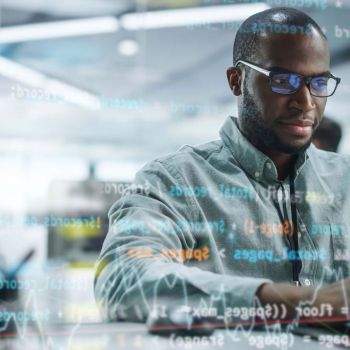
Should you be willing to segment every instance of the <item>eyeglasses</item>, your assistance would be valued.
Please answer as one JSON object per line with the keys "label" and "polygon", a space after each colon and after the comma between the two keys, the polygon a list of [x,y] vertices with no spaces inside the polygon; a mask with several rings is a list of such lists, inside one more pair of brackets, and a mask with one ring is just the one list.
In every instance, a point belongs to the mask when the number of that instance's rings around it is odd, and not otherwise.
{"label": "eyeglasses", "polygon": [[281,70],[268,70],[246,61],[242,60],[238,60],[235,65],[236,68],[239,63],[244,64],[257,71],[269,77],[270,85],[273,92],[284,95],[288,95],[296,93],[302,86],[304,82],[309,90],[311,95],[317,97],[331,97],[335,92],[337,87],[341,80],[340,78],[335,77],[330,73],[328,72],[319,76],[307,77],[296,73],[288,72]]}

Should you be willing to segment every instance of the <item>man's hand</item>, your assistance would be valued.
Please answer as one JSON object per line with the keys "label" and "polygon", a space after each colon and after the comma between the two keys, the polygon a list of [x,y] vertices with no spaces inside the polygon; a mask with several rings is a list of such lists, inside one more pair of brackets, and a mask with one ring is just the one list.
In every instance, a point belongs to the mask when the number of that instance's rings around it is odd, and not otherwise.
{"label": "man's hand", "polygon": [[350,299],[350,277],[341,281],[331,284],[320,289],[316,292],[314,305],[319,307],[325,303],[331,304],[333,307],[333,317],[336,318],[341,318],[339,317],[346,318],[349,311],[344,312],[345,308],[349,305]]}
{"label": "man's hand", "polygon": [[256,293],[262,305],[271,304],[284,304],[287,309],[287,319],[292,319],[301,316],[300,319],[311,319],[316,320],[319,318],[301,311],[305,305],[311,308],[316,308],[321,311],[319,319],[324,321],[326,316],[321,313],[322,305],[331,305],[331,313],[328,307],[326,318],[333,319],[340,321],[343,317],[344,321],[347,316],[346,306],[350,303],[350,278],[348,278],[324,287],[317,290],[309,287],[299,287],[286,284],[263,284]]}
{"label": "man's hand", "polygon": [[270,284],[263,284],[258,290],[256,294],[260,301],[262,305],[271,304],[284,304],[287,309],[287,319],[292,319],[296,317],[296,308],[301,301],[308,302],[306,301],[311,301],[315,290],[311,288],[305,287],[298,287],[283,283],[279,284],[272,283]]}

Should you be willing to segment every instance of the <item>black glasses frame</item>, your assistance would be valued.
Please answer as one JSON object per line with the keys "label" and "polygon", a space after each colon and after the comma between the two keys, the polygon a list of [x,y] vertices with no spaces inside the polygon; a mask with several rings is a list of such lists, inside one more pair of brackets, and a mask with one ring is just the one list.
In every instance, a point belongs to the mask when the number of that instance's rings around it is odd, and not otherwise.
{"label": "black glasses frame", "polygon": [[[291,95],[297,92],[302,86],[300,83],[300,87],[294,91],[290,93],[280,93],[272,90],[272,77],[277,74],[285,73],[289,72],[278,71],[274,70],[268,70],[254,64],[250,62],[242,60],[237,60],[234,66],[237,67],[240,63],[244,64],[257,71],[269,77],[269,81],[271,89],[273,92],[278,94],[285,95]],[[316,97],[325,98],[332,96],[335,92],[338,86],[342,79],[334,76],[329,72],[326,74],[321,76],[324,77],[333,78],[336,82],[336,84],[334,88],[334,91],[330,94],[325,96],[321,96],[313,94],[311,91],[310,84],[312,79],[318,77],[318,76],[307,77],[296,73],[290,72],[289,71],[290,74],[294,74],[299,77],[301,77],[303,81],[308,88],[309,91],[311,95]]]}

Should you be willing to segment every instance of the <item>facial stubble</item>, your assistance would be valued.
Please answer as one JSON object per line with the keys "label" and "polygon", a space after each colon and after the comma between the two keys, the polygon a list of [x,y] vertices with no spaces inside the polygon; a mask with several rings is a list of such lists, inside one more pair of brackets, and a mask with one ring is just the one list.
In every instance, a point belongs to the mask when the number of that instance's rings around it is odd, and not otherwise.
{"label": "facial stubble", "polygon": [[245,135],[251,143],[260,149],[268,149],[288,154],[298,154],[306,150],[310,146],[312,139],[312,135],[306,143],[300,146],[291,145],[283,140],[274,129],[267,126],[264,120],[262,111],[259,108],[245,86],[243,88],[244,95],[243,93],[244,98],[240,110],[240,127]]}

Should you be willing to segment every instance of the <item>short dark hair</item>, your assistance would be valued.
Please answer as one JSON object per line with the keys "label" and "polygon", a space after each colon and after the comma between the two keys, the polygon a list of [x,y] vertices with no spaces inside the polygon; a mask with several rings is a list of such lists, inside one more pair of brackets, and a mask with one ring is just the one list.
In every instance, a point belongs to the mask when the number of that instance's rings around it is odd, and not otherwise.
{"label": "short dark hair", "polygon": [[317,23],[310,17],[304,13],[293,8],[285,7],[276,7],[255,14],[246,19],[240,26],[236,35],[233,48],[233,65],[240,59],[253,62],[258,54],[258,44],[262,34],[271,33],[277,33],[296,34],[299,32],[306,35],[312,32],[314,28],[326,41],[327,38]]}

